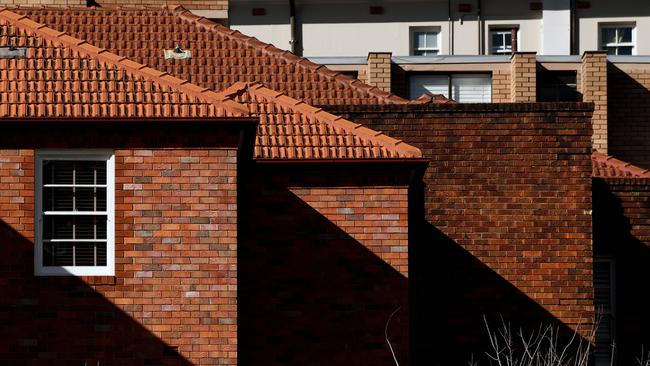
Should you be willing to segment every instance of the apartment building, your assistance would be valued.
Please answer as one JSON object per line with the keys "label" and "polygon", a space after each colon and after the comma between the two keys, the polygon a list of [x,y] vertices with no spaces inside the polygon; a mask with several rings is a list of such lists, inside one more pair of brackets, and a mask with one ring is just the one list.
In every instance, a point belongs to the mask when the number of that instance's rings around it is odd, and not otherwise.
{"label": "apartment building", "polygon": [[[650,2],[635,0],[608,1],[604,0],[579,1],[575,0],[520,1],[490,0],[326,1],[322,0],[254,1],[230,1],[228,22],[231,28],[306,57],[313,61],[405,98],[416,99],[425,93],[438,94],[463,103],[577,101],[591,101],[596,103],[594,147],[604,153],[608,153],[643,167],[650,167],[650,131],[647,127],[646,106],[650,100]],[[594,78],[593,71],[603,71]]]}

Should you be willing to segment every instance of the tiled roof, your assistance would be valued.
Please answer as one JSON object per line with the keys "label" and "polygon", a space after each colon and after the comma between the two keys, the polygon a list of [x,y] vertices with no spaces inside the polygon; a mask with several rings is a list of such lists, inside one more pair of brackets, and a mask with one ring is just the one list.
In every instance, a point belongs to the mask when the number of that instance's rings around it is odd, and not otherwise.
{"label": "tiled roof", "polygon": [[399,140],[391,138],[381,132],[375,131],[339,117],[256,83],[236,83],[223,93],[250,107],[251,115],[260,117],[255,153],[257,159],[340,159],[413,158],[422,156],[420,150]]}
{"label": "tiled roof", "polygon": [[[292,97],[314,105],[422,103],[427,101],[408,101],[312,62],[206,19],[195,15],[181,7],[159,8],[120,9],[102,8],[17,8],[13,10],[60,31],[64,31],[93,44],[211,90],[222,90],[236,82],[259,82],[272,89],[281,91]],[[173,48],[177,45],[192,52],[192,58],[184,60],[164,60],[163,50]]]}
{"label": "tiled roof", "polygon": [[596,151],[592,152],[592,175],[595,177],[617,177],[646,178],[650,178],[650,171],[633,165],[629,163],[619,160]]}
{"label": "tiled roof", "polygon": [[22,59],[0,59],[0,117],[136,117],[149,118],[172,117],[260,117],[254,157],[260,159],[372,159],[421,157],[421,152],[416,148],[375,131],[333,115],[257,83],[236,83],[219,93],[195,85],[92,45],[87,42],[33,21],[25,16],[0,8],[0,43],[27,48],[27,57]]}
{"label": "tiled roof", "polygon": [[196,86],[141,64],[134,62],[61,32],[56,31],[16,13],[0,8],[0,44],[28,48],[27,57],[22,59],[0,59],[0,117],[150,117],[239,116],[248,114],[248,108],[220,94]]}

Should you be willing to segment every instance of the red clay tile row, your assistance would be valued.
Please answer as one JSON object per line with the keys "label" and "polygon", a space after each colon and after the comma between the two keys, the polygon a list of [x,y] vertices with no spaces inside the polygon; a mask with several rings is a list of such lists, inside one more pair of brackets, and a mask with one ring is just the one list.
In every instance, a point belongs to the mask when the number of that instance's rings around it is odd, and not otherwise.
{"label": "red clay tile row", "polygon": [[629,163],[619,160],[596,151],[592,152],[592,165],[593,171],[592,175],[595,177],[613,177],[622,178],[626,177],[639,178],[650,178],[650,171],[633,165]]}

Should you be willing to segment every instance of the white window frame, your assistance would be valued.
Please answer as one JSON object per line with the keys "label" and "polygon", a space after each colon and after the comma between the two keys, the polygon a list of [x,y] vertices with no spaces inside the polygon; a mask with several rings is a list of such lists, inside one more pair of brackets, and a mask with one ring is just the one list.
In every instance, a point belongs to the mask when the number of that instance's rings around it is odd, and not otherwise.
{"label": "white window frame", "polygon": [[[420,51],[427,52],[435,52],[435,54],[429,55],[421,55],[424,56],[436,56],[441,54],[441,30],[438,28],[411,28],[411,45],[410,47],[411,51],[411,55],[416,55],[416,52]],[[415,42],[417,33],[425,33],[425,37],[428,37],[429,34],[435,34],[434,36],[437,40],[436,45],[437,43],[437,48],[427,47],[416,47]]]}
{"label": "white window frame", "polygon": [[[637,55],[636,36],[636,30],[637,28],[635,23],[623,22],[621,23],[609,23],[599,24],[598,29],[598,38],[599,44],[598,46],[599,50],[606,51],[606,47],[615,47],[618,51],[618,47],[632,47],[631,55]],[[603,29],[619,29],[621,28],[631,28],[631,42],[613,43],[609,43],[605,44],[603,38]]]}
{"label": "white window frame", "polygon": [[518,26],[510,26],[506,25],[500,26],[495,25],[495,26],[489,28],[488,32],[489,54],[494,55],[509,55],[513,53],[512,44],[513,39],[511,39],[511,45],[510,50],[504,49],[494,52],[493,48],[492,33],[500,33],[504,39],[504,45],[505,43],[505,34],[512,34],[512,29],[516,30],[516,40],[519,51],[520,47],[520,31]]}
{"label": "white window frame", "polygon": [[[34,272],[36,276],[114,276],[115,272],[115,223],[114,218],[115,212],[115,173],[114,152],[110,150],[98,149],[61,149],[49,150],[37,150],[35,156],[35,239]],[[106,266],[43,266],[43,234],[42,221],[43,215],[42,208],[43,186],[43,160],[71,160],[75,161],[88,160],[99,160],[106,161],[107,167],[106,178],[107,182],[106,191],[107,196],[106,201],[107,229]]]}

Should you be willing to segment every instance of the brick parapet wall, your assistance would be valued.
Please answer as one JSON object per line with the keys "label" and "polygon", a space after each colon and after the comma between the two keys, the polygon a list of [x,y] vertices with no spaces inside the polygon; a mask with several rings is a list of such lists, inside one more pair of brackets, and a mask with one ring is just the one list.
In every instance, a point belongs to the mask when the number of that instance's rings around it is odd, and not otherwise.
{"label": "brick parapet wall", "polygon": [[610,64],[608,66],[608,78],[607,89],[609,130],[608,153],[623,160],[645,168],[650,168],[650,127],[648,123],[650,114],[650,65],[644,64]]}
{"label": "brick parapet wall", "polygon": [[511,81],[511,102],[535,102],[536,100],[537,85],[536,78],[536,54],[533,52],[517,52],[512,55],[511,62],[510,83]]}
{"label": "brick parapet wall", "polygon": [[[528,313],[531,320],[552,322],[554,318],[572,327],[589,324],[593,313],[591,230],[591,150],[590,105],[566,103],[523,104],[404,106],[355,106],[337,108],[336,113],[419,147],[431,161],[424,178],[424,209],[426,221],[422,238],[424,249],[412,249],[411,278],[425,284],[411,286],[413,292],[423,297],[412,304],[426,303],[427,283],[443,275],[445,298],[440,306],[432,302],[429,310],[423,308],[419,316],[426,320],[434,307],[443,306],[440,320],[430,320],[430,325],[445,329],[444,324],[453,323],[443,337],[434,341],[444,344],[464,329],[457,342],[444,347],[459,349],[458,344],[468,344],[466,352],[475,352],[480,339],[481,315],[499,313],[507,319],[515,319]],[[413,332],[422,338],[411,340],[417,344],[432,344],[431,335],[425,329]],[[436,273],[432,267],[448,268]]]}
{"label": "brick parapet wall", "polygon": [[367,84],[389,92],[391,91],[391,52],[372,52],[368,54],[368,55]]}
{"label": "brick parapet wall", "polygon": [[580,72],[580,81],[579,86],[584,102],[594,102],[594,111],[592,121],[594,134],[592,138],[593,148],[603,153],[608,153],[608,108],[607,87],[608,83],[607,78],[607,56],[606,52],[586,52],[582,57],[582,62]]}

